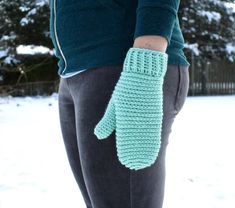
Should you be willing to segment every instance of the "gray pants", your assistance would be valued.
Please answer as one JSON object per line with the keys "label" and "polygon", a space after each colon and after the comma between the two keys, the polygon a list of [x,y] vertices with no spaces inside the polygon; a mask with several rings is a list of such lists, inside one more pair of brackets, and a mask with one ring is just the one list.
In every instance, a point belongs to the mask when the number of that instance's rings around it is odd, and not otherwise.
{"label": "gray pants", "polygon": [[115,65],[92,68],[70,78],[61,78],[59,89],[59,111],[61,128],[66,151],[71,168],[85,202],[87,208],[162,208],[164,196],[165,176],[165,157],[168,140],[172,125],[175,118],[183,106],[188,93],[189,85],[189,72],[187,66],[173,65],[169,65],[164,80],[163,92],[164,94],[162,137],[161,148],[157,159],[152,166],[137,171],[128,169],[118,161],[115,143],[115,130],[106,140],[98,140],[93,132],[95,126],[102,117],[122,70],[122,65]]}

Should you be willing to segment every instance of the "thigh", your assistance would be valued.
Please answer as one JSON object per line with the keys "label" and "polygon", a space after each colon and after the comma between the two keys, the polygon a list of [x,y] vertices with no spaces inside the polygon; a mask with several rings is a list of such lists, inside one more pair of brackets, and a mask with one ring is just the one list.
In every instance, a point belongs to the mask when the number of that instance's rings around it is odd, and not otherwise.
{"label": "thigh", "polygon": [[132,207],[139,208],[145,207],[152,208],[161,208],[163,203],[165,179],[165,156],[168,139],[174,119],[180,109],[183,105],[183,97],[184,93],[187,89],[187,85],[183,84],[186,80],[186,76],[180,76],[185,72],[179,71],[183,69],[176,65],[169,65],[164,79],[163,92],[164,99],[163,108],[164,112],[162,130],[162,142],[160,151],[156,162],[151,166],[137,171],[128,169],[118,161],[115,143],[115,135],[114,131],[106,140],[98,140],[93,132],[95,126],[102,117],[110,98],[116,83],[118,80],[122,70],[122,66],[109,66],[90,69],[79,75],[69,79],[70,86],[75,105],[76,124],[78,140],[78,144],[84,176],[88,191],[94,208],[128,208]]}
{"label": "thigh", "polygon": [[112,92],[114,89],[115,85],[119,78],[122,70],[122,66],[102,66],[104,67],[95,68],[87,70],[77,76],[69,78],[69,84],[75,104],[76,123],[78,140],[78,145],[85,182],[92,202],[93,208],[130,208],[129,193],[129,179],[130,175],[129,170],[122,165],[118,160],[115,143],[115,130],[106,140],[98,140],[94,132],[95,125],[99,122],[111,97]]}
{"label": "thigh", "polygon": [[69,163],[76,181],[79,187],[83,197],[84,201],[86,204],[87,208],[91,208],[91,203],[87,191],[83,177],[83,175],[80,161],[80,157],[78,149],[77,141],[76,126],[75,115],[74,104],[69,90],[67,84],[67,80],[62,78],[60,79],[59,90],[59,97],[58,101],[59,107],[59,113],[60,123],[63,140]]}

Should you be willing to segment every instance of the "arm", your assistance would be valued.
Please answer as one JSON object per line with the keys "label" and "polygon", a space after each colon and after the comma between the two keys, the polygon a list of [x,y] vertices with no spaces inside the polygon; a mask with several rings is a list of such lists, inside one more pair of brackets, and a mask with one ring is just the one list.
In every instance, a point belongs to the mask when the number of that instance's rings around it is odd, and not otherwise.
{"label": "arm", "polygon": [[169,45],[174,25],[177,16],[180,0],[138,0],[138,6],[136,12],[137,14],[135,31],[134,36],[134,47],[139,47],[162,51],[165,52],[168,45]]}
{"label": "arm", "polygon": [[145,48],[149,49],[156,50],[163,52],[165,52],[167,47],[167,39],[162,36],[148,35],[150,36],[141,36],[135,39],[133,47],[140,48]]}

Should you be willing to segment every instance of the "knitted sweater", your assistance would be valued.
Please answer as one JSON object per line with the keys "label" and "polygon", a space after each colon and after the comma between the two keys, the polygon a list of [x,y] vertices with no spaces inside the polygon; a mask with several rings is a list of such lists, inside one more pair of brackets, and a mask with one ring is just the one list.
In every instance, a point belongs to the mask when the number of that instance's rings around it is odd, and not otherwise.
{"label": "knitted sweater", "polygon": [[169,43],[166,52],[168,55],[168,64],[190,65],[185,56],[183,51],[184,45],[184,39],[180,27],[178,16],[178,11],[180,0],[50,0],[50,34],[55,50],[55,54],[58,59],[58,75],[62,76],[66,74],[81,71],[85,69],[107,65],[123,64],[128,49],[133,46],[135,38],[144,35],[159,35],[165,37]]}

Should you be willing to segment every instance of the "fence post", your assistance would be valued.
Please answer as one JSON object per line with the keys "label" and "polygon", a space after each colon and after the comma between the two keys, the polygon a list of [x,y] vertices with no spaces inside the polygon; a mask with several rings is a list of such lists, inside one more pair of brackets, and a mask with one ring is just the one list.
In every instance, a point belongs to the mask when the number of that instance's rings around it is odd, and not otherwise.
{"label": "fence post", "polygon": [[194,54],[192,49],[191,52],[191,83],[190,81],[192,95],[194,96],[195,92],[194,81],[194,71],[195,67]]}

